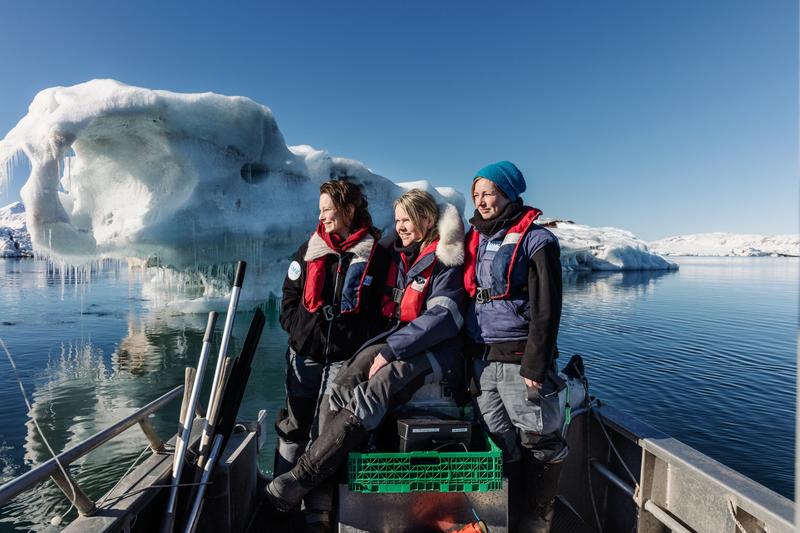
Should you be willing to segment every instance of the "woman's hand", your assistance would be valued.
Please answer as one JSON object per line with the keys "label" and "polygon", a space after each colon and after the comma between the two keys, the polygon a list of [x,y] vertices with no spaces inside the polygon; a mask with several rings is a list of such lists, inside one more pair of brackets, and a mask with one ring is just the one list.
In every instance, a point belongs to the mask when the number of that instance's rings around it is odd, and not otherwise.
{"label": "woman's hand", "polygon": [[379,352],[374,359],[369,371],[368,379],[373,377],[379,370],[388,364],[388,360]]}
{"label": "woman's hand", "polygon": [[542,383],[534,381],[530,379],[526,378],[524,378],[525,383],[528,388],[533,388],[537,390],[541,389],[542,387]]}

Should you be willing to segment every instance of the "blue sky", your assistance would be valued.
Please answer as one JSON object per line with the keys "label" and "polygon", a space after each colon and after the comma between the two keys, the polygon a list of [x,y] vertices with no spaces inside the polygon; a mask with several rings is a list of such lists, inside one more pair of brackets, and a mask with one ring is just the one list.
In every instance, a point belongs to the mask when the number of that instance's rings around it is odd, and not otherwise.
{"label": "blue sky", "polygon": [[[484,2],[412,0],[401,2],[350,1],[242,2],[139,2],[15,2],[5,4],[0,44],[0,137],[14,127],[39,89],[108,77],[134,85],[184,92],[208,91],[247,96],[271,108],[289,144],[309,144],[338,156],[361,160],[376,172],[398,181],[423,178],[467,192],[473,173],[489,161],[514,160],[528,178],[527,202],[552,215],[591,225],[623,227],[648,240],[676,234],[715,231],[759,233],[797,233],[798,221],[798,7],[792,0],[569,1]],[[17,178],[0,205],[16,199],[23,180]]]}

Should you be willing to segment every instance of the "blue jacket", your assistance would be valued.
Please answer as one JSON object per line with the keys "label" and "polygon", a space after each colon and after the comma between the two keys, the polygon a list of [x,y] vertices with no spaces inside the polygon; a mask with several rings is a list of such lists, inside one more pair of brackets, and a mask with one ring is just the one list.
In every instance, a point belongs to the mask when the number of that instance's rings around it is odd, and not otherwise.
{"label": "blue jacket", "polygon": [[404,287],[432,263],[436,263],[429,280],[424,308],[419,316],[410,322],[399,324],[397,329],[387,337],[388,349],[383,354],[388,360],[409,358],[426,351],[431,352],[443,368],[461,364],[461,343],[459,333],[463,323],[463,313],[466,296],[463,284],[463,223],[456,209],[451,207],[440,209],[439,231],[440,239],[435,251],[419,258],[407,271],[398,251],[392,250],[390,260],[397,264],[398,286]]}

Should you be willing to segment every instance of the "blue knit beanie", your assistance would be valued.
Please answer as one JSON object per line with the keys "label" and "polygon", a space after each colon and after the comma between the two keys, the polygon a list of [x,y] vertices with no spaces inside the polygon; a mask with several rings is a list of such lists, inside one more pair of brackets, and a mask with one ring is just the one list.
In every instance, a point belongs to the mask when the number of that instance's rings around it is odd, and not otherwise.
{"label": "blue knit beanie", "polygon": [[493,182],[512,202],[517,200],[521,194],[526,190],[526,183],[522,172],[512,163],[508,161],[501,161],[486,166],[480,169],[473,178],[473,182],[478,179],[483,178]]}

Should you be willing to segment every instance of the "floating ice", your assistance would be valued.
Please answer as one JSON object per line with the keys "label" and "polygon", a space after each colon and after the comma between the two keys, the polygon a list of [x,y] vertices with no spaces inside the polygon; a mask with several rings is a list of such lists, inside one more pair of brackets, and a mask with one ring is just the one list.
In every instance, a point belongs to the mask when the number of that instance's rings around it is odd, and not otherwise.
{"label": "floating ice", "polygon": [[800,235],[768,235],[736,234],[716,232],[717,233],[693,234],[669,237],[650,243],[650,248],[655,252],[663,255],[686,256],[771,256],[800,256]]}
{"label": "floating ice", "polygon": [[[270,109],[249,99],[211,94],[182,94],[132,87],[113,80],[94,80],[77,86],[49,88],[37,94],[27,114],[0,144],[0,182],[8,182],[10,169],[22,152],[31,163],[31,174],[20,192],[27,209],[28,228],[37,254],[79,265],[101,257],[128,259],[131,264],[152,265],[203,274],[202,278],[209,281],[237,259],[248,261],[248,295],[257,299],[280,287],[287,259],[317,224],[319,183],[348,174],[365,187],[375,221],[384,228],[391,222],[391,203],[404,189],[358,162],[333,156],[307,146],[287,147]],[[463,197],[447,188],[442,196],[426,185],[442,202],[446,197],[463,211]]]}
{"label": "floating ice", "polygon": [[649,250],[648,245],[628,231],[611,227],[598,228],[576,224],[570,221],[550,220],[545,219],[543,223],[560,238],[562,269],[570,271],[655,270],[668,270],[677,269],[678,265],[659,256]]}

